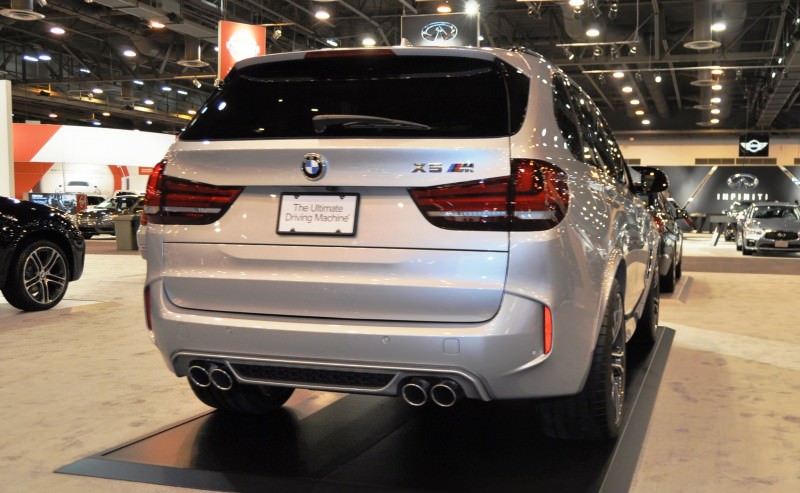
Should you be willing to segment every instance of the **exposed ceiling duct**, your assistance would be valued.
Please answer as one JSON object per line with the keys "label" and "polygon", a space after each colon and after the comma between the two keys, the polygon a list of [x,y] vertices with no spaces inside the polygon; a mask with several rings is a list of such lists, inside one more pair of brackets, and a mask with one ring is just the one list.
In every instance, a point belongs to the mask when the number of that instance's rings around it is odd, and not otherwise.
{"label": "exposed ceiling duct", "polygon": [[789,53],[785,57],[785,65],[782,71],[778,70],[771,71],[769,76],[772,82],[765,94],[765,100],[757,109],[758,114],[756,125],[759,129],[769,128],[800,86],[800,41],[793,43]]}
{"label": "exposed ceiling duct", "polygon": [[44,19],[45,15],[34,11],[34,3],[38,3],[41,7],[47,4],[46,0],[24,0],[10,0],[10,7],[8,8],[0,9],[0,15],[16,20],[27,21],[32,21]]}
{"label": "exposed ceiling duct", "polygon": [[178,64],[184,67],[191,68],[201,68],[208,67],[209,63],[202,60],[202,49],[199,40],[187,37],[185,40],[184,49],[184,58],[177,61]]}
{"label": "exposed ceiling duct", "polygon": [[700,51],[717,48],[721,46],[720,42],[712,39],[711,34],[711,26],[712,22],[711,13],[711,0],[700,0],[693,2],[694,23],[693,32],[693,40],[688,42],[684,43],[684,47]]}

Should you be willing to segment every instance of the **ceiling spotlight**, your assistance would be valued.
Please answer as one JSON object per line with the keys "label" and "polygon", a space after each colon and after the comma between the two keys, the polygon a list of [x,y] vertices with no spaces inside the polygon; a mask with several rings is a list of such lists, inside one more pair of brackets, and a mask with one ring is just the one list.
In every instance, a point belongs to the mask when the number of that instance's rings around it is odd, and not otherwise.
{"label": "ceiling spotlight", "polygon": [[58,118],[58,114],[51,112],[48,116],[49,118],[54,119]]}
{"label": "ceiling spotlight", "polygon": [[710,121],[711,124],[717,124],[721,121],[717,118],[712,118]]}
{"label": "ceiling spotlight", "polygon": [[539,2],[530,4],[527,10],[527,15],[535,19],[542,19],[542,4]]}
{"label": "ceiling spotlight", "polygon": [[132,83],[141,86],[145,85],[144,84],[144,82],[140,80],[133,80]]}
{"label": "ceiling spotlight", "polygon": [[710,103],[714,104],[718,104],[721,103],[722,99],[719,97],[714,97],[710,99]]}
{"label": "ceiling spotlight", "polygon": [[444,14],[451,13],[452,9],[447,1],[444,2],[439,4],[436,8],[437,13]]}
{"label": "ceiling spotlight", "polygon": [[92,93],[97,94],[102,94],[103,92],[103,90],[102,89],[98,87],[94,87],[91,91]]}
{"label": "ceiling spotlight", "polygon": [[711,31],[714,32],[721,32],[726,30],[727,26],[725,22],[723,21],[717,21],[711,25]]}
{"label": "ceiling spotlight", "polygon": [[630,100],[630,104],[635,106],[640,104],[640,100],[635,98]]}
{"label": "ceiling spotlight", "polygon": [[45,62],[53,60],[52,59],[52,57],[50,55],[46,54],[41,54],[37,56],[40,61],[45,61]]}
{"label": "ceiling spotlight", "polygon": [[657,83],[661,83],[662,81],[662,77],[660,73],[656,73],[654,77],[654,81]]}
{"label": "ceiling spotlight", "polygon": [[474,0],[470,0],[465,4],[464,11],[467,15],[476,15],[479,13],[480,7],[478,1]]}
{"label": "ceiling spotlight", "polygon": [[600,35],[600,31],[596,26],[592,26],[587,29],[585,33],[587,37],[592,38],[597,37]]}
{"label": "ceiling spotlight", "polygon": [[644,119],[640,122],[644,125],[646,125],[646,126],[651,124],[651,121],[648,119]]}
{"label": "ceiling spotlight", "polygon": [[165,85],[161,87],[161,90],[165,92],[171,92],[172,90],[171,86]]}
{"label": "ceiling spotlight", "polygon": [[718,108],[714,108],[710,110],[710,113],[715,115],[719,115],[721,112],[722,111]]}
{"label": "ceiling spotlight", "polygon": [[49,29],[49,33],[56,35],[62,35],[66,32],[64,28],[59,26],[54,26]]}
{"label": "ceiling spotlight", "polygon": [[282,30],[280,27],[276,27],[273,31],[272,35],[272,39],[276,41],[280,39],[282,36]]}
{"label": "ceiling spotlight", "polygon": [[329,38],[325,40],[325,43],[329,46],[335,48],[339,46],[339,42],[335,39],[331,38]]}
{"label": "ceiling spotlight", "polygon": [[630,86],[628,85],[621,87],[621,91],[626,94],[629,94],[633,92],[633,88]]}
{"label": "ceiling spotlight", "polygon": [[154,101],[153,100],[148,98],[149,99],[145,99],[141,102],[146,105],[154,105]]}
{"label": "ceiling spotlight", "polygon": [[185,96],[189,94],[188,93],[187,91],[182,89],[178,89],[176,92],[181,95]]}
{"label": "ceiling spotlight", "polygon": [[624,78],[624,73],[621,71],[617,71],[613,73],[612,76],[617,79],[621,79]]}
{"label": "ceiling spotlight", "polygon": [[130,49],[125,49],[122,54],[123,54],[123,56],[130,58],[135,57],[138,55],[137,54],[134,50]]}
{"label": "ceiling spotlight", "polygon": [[575,58],[575,54],[568,48],[565,47],[564,49],[564,53],[568,60],[571,61]]}
{"label": "ceiling spotlight", "polygon": [[720,68],[713,68],[710,73],[713,75],[717,75],[718,76],[723,74],[723,70]]}
{"label": "ceiling spotlight", "polygon": [[321,8],[314,12],[314,17],[319,20],[326,20],[330,19],[331,16],[327,9]]}
{"label": "ceiling spotlight", "polygon": [[636,55],[638,52],[638,46],[637,44],[633,44],[629,46],[629,50],[628,52],[630,56]]}
{"label": "ceiling spotlight", "polygon": [[638,109],[633,113],[638,116],[643,116],[645,113],[646,112],[642,109]]}
{"label": "ceiling spotlight", "polygon": [[593,49],[593,56],[596,57],[601,57],[604,53],[603,48],[600,46],[595,46]]}
{"label": "ceiling spotlight", "polygon": [[199,89],[202,88],[202,83],[197,78],[193,78],[195,79],[192,79],[192,83],[195,87]]}
{"label": "ceiling spotlight", "polygon": [[570,6],[575,7],[581,7],[585,4],[584,0],[569,0],[568,3]]}
{"label": "ceiling spotlight", "polygon": [[610,20],[614,20],[617,18],[619,11],[619,6],[618,2],[612,1],[609,5],[608,13],[608,17]]}
{"label": "ceiling spotlight", "polygon": [[720,84],[719,83],[712,85],[711,88],[714,91],[719,91],[723,89],[723,86]]}
{"label": "ceiling spotlight", "polygon": [[83,67],[81,67],[80,69],[79,67],[79,72],[86,74],[90,74],[91,72],[91,70],[87,68]]}
{"label": "ceiling spotlight", "polygon": [[39,60],[38,58],[30,55],[25,55],[21,58],[23,58],[23,60],[31,62],[38,62]]}
{"label": "ceiling spotlight", "polygon": [[110,117],[111,115],[111,113],[106,111],[104,112],[102,112],[102,116],[106,117]]}
{"label": "ceiling spotlight", "polygon": [[363,38],[362,43],[363,46],[371,47],[376,45],[376,40],[373,38],[368,36],[368,37]]}

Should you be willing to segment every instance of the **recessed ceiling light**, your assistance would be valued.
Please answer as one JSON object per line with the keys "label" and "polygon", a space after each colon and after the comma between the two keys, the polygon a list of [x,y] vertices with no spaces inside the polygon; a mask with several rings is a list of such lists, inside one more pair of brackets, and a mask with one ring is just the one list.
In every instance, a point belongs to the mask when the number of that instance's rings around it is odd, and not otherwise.
{"label": "recessed ceiling light", "polygon": [[712,85],[711,88],[714,91],[719,91],[723,89],[723,87],[722,85],[717,83],[717,84]]}
{"label": "recessed ceiling light", "polygon": [[40,54],[37,58],[41,61],[51,61],[52,59],[50,55],[46,54]]}
{"label": "recessed ceiling light", "polygon": [[316,10],[314,14],[315,18],[319,20],[326,20],[330,19],[331,15],[330,14],[326,9],[321,8],[317,10]]}
{"label": "recessed ceiling light", "polygon": [[718,104],[721,103],[722,99],[719,97],[714,97],[710,99],[710,103],[714,104]]}
{"label": "recessed ceiling light", "polygon": [[102,112],[102,116],[106,117],[110,117],[111,115],[111,113],[106,111],[104,112]]}
{"label": "recessed ceiling light", "polygon": [[172,89],[170,86],[165,85],[161,87],[161,90],[165,92],[169,92],[173,90]]}
{"label": "recessed ceiling light", "polygon": [[148,98],[143,100],[143,104],[148,105],[153,105],[154,103],[154,101],[153,100]]}
{"label": "recessed ceiling light", "polygon": [[643,116],[645,113],[646,112],[642,109],[638,109],[635,111],[635,115],[639,116]]}
{"label": "recessed ceiling light", "polygon": [[712,114],[717,115],[721,113],[721,110],[718,108],[714,108],[710,110],[711,115]]}
{"label": "recessed ceiling light", "polygon": [[596,27],[591,27],[586,30],[586,36],[592,38],[597,37],[601,34],[600,33],[599,29]]}
{"label": "recessed ceiling light", "polygon": [[721,75],[723,74],[723,70],[720,68],[715,68],[711,70],[711,74],[714,75]]}
{"label": "recessed ceiling light", "polygon": [[92,88],[91,92],[95,94],[102,94],[103,92],[103,90],[102,89],[98,87],[93,87],[95,88]]}
{"label": "recessed ceiling light", "polygon": [[62,35],[66,32],[64,28],[59,26],[54,26],[49,29],[49,33],[56,35]]}
{"label": "recessed ceiling light", "polygon": [[58,114],[54,113],[51,113],[47,116],[50,118],[54,119],[58,118]]}
{"label": "recessed ceiling light", "polygon": [[725,22],[723,21],[719,21],[714,23],[711,25],[711,31],[716,32],[721,32],[726,30],[727,26]]}
{"label": "recessed ceiling light", "polygon": [[640,104],[640,100],[638,99],[631,99],[630,102],[631,105],[638,105]]}
{"label": "recessed ceiling light", "polygon": [[437,13],[443,14],[450,13],[452,12],[452,8],[450,6],[447,1],[444,2],[439,4],[436,8]]}
{"label": "recessed ceiling light", "polygon": [[720,120],[717,118],[712,118],[710,121],[711,124],[718,124]]}
{"label": "recessed ceiling light", "polygon": [[38,58],[30,55],[25,55],[21,58],[23,58],[23,60],[31,62],[38,62],[39,60]]}
{"label": "recessed ceiling light", "polygon": [[138,56],[137,55],[137,54],[134,50],[130,49],[125,49],[122,54],[126,57],[130,58]]}
{"label": "recessed ceiling light", "polygon": [[652,122],[648,119],[644,119],[640,122],[644,125],[650,125],[651,123]]}
{"label": "recessed ceiling light", "polygon": [[145,85],[144,84],[144,82],[140,80],[133,80],[132,83],[141,86]]}
{"label": "recessed ceiling light", "polygon": [[624,77],[624,73],[620,71],[616,71],[611,75],[615,78],[620,79]]}
{"label": "recessed ceiling light", "polygon": [[655,82],[657,83],[661,83],[662,81],[662,76],[658,73],[656,73],[654,77]]}
{"label": "recessed ceiling light", "polygon": [[365,46],[375,46],[376,44],[376,42],[374,38],[370,37],[365,37],[362,41],[362,45]]}
{"label": "recessed ceiling light", "polygon": [[626,85],[621,88],[622,92],[628,94],[633,92],[633,88],[630,86]]}

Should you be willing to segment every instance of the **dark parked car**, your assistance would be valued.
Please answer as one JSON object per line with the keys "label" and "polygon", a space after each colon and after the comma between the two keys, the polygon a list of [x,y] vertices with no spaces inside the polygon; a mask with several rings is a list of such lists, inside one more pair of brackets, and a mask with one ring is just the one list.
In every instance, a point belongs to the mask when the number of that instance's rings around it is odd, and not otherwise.
{"label": "dark parked car", "polygon": [[143,205],[143,197],[136,195],[121,195],[112,197],[92,208],[82,211],[77,214],[77,222],[80,230],[85,238],[89,239],[98,234],[107,234],[114,235],[115,232],[113,219],[120,214],[137,214],[141,213]]}
{"label": "dark parked car", "polygon": [[682,260],[683,232],[678,223],[678,219],[684,219],[688,216],[685,210],[680,208],[672,201],[665,197],[663,193],[652,193],[642,197],[647,203],[650,208],[651,213],[661,235],[659,253],[659,279],[661,292],[668,293],[673,292],[677,281],[682,276]]}
{"label": "dark parked car", "polygon": [[31,311],[45,310],[54,306],[64,297],[69,282],[79,279],[83,271],[85,252],[84,238],[66,214],[48,206],[0,196],[0,287],[4,296],[10,304],[22,310]]}

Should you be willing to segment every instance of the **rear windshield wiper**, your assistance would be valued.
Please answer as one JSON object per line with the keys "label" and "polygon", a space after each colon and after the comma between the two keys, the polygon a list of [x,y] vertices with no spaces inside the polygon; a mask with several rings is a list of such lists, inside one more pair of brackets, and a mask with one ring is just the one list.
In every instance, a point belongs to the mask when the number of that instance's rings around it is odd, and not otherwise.
{"label": "rear windshield wiper", "polygon": [[334,114],[315,115],[312,119],[315,132],[322,133],[326,131],[328,127],[338,125],[350,129],[389,129],[412,130],[431,130],[431,126],[421,123],[389,118],[366,115]]}

